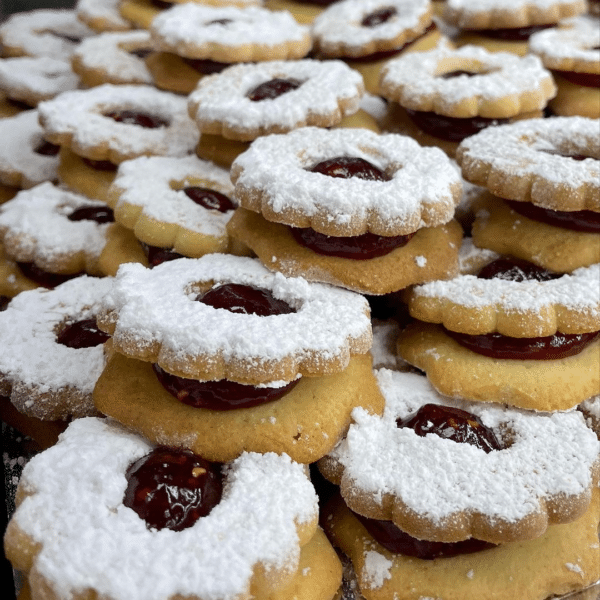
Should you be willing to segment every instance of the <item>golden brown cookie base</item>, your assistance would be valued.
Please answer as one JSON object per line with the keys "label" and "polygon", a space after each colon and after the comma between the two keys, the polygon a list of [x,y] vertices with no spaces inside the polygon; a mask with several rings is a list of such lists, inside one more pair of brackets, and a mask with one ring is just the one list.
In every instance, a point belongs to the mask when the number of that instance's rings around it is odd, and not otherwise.
{"label": "golden brown cookie base", "polygon": [[313,4],[292,0],[265,0],[264,7],[274,11],[286,10],[292,13],[297,22],[301,24],[310,25],[314,20],[325,8],[314,4]]}
{"label": "golden brown cookie base", "polygon": [[553,75],[557,88],[557,95],[549,102],[549,106],[553,113],[559,116],[580,116],[597,119],[600,118],[600,88],[595,88],[578,85],[571,82],[554,72]]}
{"label": "golden brown cookie base", "polygon": [[265,452],[285,452],[298,462],[311,463],[328,453],[348,429],[352,408],[362,406],[371,412],[382,413],[384,400],[379,391],[371,369],[372,363],[370,354],[353,356],[346,370],[339,373],[317,377],[303,377],[289,393],[279,400],[256,407],[221,412],[191,407],[178,401],[162,387],[155,376],[150,363],[127,358],[115,352],[95,387],[94,400],[99,410],[147,437],[155,443],[188,448],[210,460],[221,461],[232,460],[244,451]]}
{"label": "golden brown cookie base", "polygon": [[154,17],[160,13],[161,10],[152,5],[151,0],[121,0],[118,7],[121,16],[132,24],[135,28],[148,29]]}
{"label": "golden brown cookie base", "polygon": [[116,175],[116,171],[103,171],[92,167],[86,164],[81,156],[73,152],[65,146],[61,146],[59,153],[59,160],[58,171],[59,181],[72,190],[89,198],[107,202],[108,196],[108,190]]}
{"label": "golden brown cookie base", "polygon": [[7,257],[1,243],[0,246],[0,294],[12,298],[22,291],[34,289],[40,286],[24,275],[12,259]]}
{"label": "golden brown cookie base", "polygon": [[107,232],[107,241],[100,256],[98,264],[100,269],[105,276],[115,276],[121,264],[134,262],[148,267],[149,265],[147,258],[138,240],[130,229],[128,229],[117,223],[114,223]]}
{"label": "golden brown cookie base", "polygon": [[490,52],[508,52],[523,57],[528,53],[528,41],[516,41],[496,39],[479,34],[475,32],[463,31],[454,38],[454,41],[458,47],[469,45],[473,45],[482,47]]}
{"label": "golden brown cookie base", "polygon": [[[351,558],[362,593],[367,600],[421,600],[425,598],[448,600],[543,600],[554,594],[564,594],[584,588],[600,579],[600,551],[598,543],[598,519],[600,512],[599,495],[596,491],[590,508],[584,516],[572,523],[550,527],[545,534],[535,540],[509,543],[478,553],[428,561],[390,553],[378,544],[345,506],[339,497],[330,502],[325,508],[322,522],[332,542]],[[387,568],[381,583],[370,580],[365,565],[373,556],[372,552],[378,553]]]}
{"label": "golden brown cookie base", "polygon": [[556,360],[529,360],[495,359],[478,354],[460,345],[446,334],[441,326],[415,322],[405,328],[399,335],[397,349],[400,356],[409,363],[424,371],[434,388],[443,395],[475,401],[503,403],[520,408],[542,411],[568,410],[597,394],[600,387],[600,339],[595,340],[577,355]]}
{"label": "golden brown cookie base", "polygon": [[230,235],[247,245],[268,268],[281,272],[288,276],[301,276],[311,281],[330,283],[366,294],[379,295],[397,291],[410,285],[436,279],[445,279],[456,275],[458,267],[458,250],[462,237],[462,229],[456,220],[436,228],[421,228],[408,243],[384,256],[367,260],[356,260],[320,255],[296,242],[287,226],[268,221],[259,214],[239,207],[227,225]]}
{"label": "golden brown cookie base", "polygon": [[160,89],[186,95],[192,92],[203,75],[195,69],[187,64],[183,59],[175,54],[166,52],[152,52],[145,59],[146,65],[153,79],[155,86]]}
{"label": "golden brown cookie base", "polygon": [[6,185],[0,183],[0,204],[1,204],[13,198],[20,190],[20,188]]}
{"label": "golden brown cookie base", "polygon": [[478,212],[472,227],[472,237],[476,246],[489,249],[501,254],[509,255],[526,260],[545,268],[560,273],[569,273],[580,267],[586,267],[600,262],[600,234],[580,232],[535,221],[515,212],[500,198],[488,194],[478,201]]}
{"label": "golden brown cookie base", "polygon": [[0,118],[2,118],[14,116],[24,110],[24,108],[19,106],[13,102],[10,101],[4,92],[0,91]]}

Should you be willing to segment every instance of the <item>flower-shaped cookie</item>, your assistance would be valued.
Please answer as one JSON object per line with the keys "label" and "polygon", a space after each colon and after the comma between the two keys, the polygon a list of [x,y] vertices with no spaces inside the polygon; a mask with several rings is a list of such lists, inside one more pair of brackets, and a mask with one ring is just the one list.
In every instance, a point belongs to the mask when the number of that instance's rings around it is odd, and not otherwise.
{"label": "flower-shaped cookie", "polygon": [[119,7],[123,0],[76,0],[75,9],[78,19],[94,31],[99,33],[107,31],[122,31],[129,30],[132,26],[120,13]]}
{"label": "flower-shaped cookie", "polygon": [[[205,600],[235,600],[252,597],[267,597],[296,592],[309,600],[331,599],[341,582],[341,567],[334,551],[317,526],[318,507],[316,494],[304,468],[284,455],[247,453],[228,465],[209,465],[212,479],[222,478],[222,494],[215,493],[210,511],[182,529],[153,528],[140,516],[128,494],[142,465],[159,449],[111,421],[92,417],[72,422],[56,445],[35,457],[26,466],[18,489],[18,504],[6,536],[7,555],[16,567],[26,573],[34,598],[42,591],[51,600],[80,595],[83,589],[112,600],[166,600],[180,595]],[[168,492],[181,495],[180,502],[186,502],[186,472],[167,471],[167,464],[160,475],[173,483]],[[203,477],[204,467],[193,467],[191,480]],[[201,458],[187,455],[187,460],[203,464]],[[186,455],[173,455],[185,465]],[[193,487],[188,494],[198,497]]]}
{"label": "flower-shaped cookie", "polygon": [[[549,414],[539,414],[478,403],[461,403],[438,396],[424,376],[383,369],[377,372],[378,381],[387,402],[383,416],[366,415],[360,408],[353,412],[354,421],[345,438],[332,453],[319,462],[320,469],[339,484],[342,495],[350,508],[369,518],[389,520],[409,535],[431,541],[454,542],[472,537],[494,543],[533,539],[541,535],[549,525],[574,521],[586,511],[600,473],[599,442],[578,411]],[[441,406],[466,411],[469,415],[440,415],[431,411]],[[485,436],[474,443],[474,430],[485,431]]]}

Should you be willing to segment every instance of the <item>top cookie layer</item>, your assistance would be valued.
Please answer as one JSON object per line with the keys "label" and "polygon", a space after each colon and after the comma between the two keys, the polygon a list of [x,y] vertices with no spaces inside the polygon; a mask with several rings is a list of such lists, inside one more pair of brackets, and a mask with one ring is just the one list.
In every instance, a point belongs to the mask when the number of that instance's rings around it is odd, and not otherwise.
{"label": "top cookie layer", "polygon": [[461,142],[457,150],[456,159],[462,170],[463,177],[473,183],[487,188],[495,195],[506,199],[531,202],[540,207],[561,211],[600,210],[600,138],[598,134],[598,119],[579,117],[556,117],[548,119],[535,119],[518,121],[510,124],[487,128]]}
{"label": "top cookie layer", "polygon": [[[365,129],[328,129],[306,127],[281,135],[272,135],[256,139],[247,151],[237,157],[230,170],[236,196],[241,206],[262,213],[268,220],[298,227],[310,227],[324,234],[338,236],[354,236],[369,232],[385,236],[404,235],[423,227],[432,227],[446,223],[451,220],[462,193],[461,177],[444,152],[436,148],[424,148],[411,138],[396,134],[378,134]],[[341,156],[362,158],[382,170],[390,179],[386,181],[371,181],[353,177],[347,179],[331,177],[309,170],[319,162]]]}
{"label": "top cookie layer", "polygon": [[[351,354],[362,354],[370,350],[372,334],[367,301],[360,295],[322,284],[310,283],[301,278],[289,278],[269,271],[257,260],[213,253],[199,259],[180,259],[161,264],[150,270],[136,264],[123,264],[116,277],[113,290],[106,298],[105,307],[98,319],[100,327],[112,334],[114,349],[137,359],[156,362],[164,369],[178,376],[208,380],[228,379],[251,384],[294,380],[299,374],[314,375],[342,371],[347,365]],[[212,307],[194,300],[198,294],[224,283],[251,285],[268,290],[277,298],[286,302],[295,312],[264,317],[252,314],[240,314]]]}
{"label": "top cookie layer", "polygon": [[[359,57],[382,51],[398,49],[422,34],[431,22],[433,9],[429,0],[342,0],[329,5],[314,21],[311,29],[315,42],[315,48],[320,55],[327,57]],[[392,12],[390,18],[378,17],[384,11]],[[375,23],[370,26],[369,17]]]}

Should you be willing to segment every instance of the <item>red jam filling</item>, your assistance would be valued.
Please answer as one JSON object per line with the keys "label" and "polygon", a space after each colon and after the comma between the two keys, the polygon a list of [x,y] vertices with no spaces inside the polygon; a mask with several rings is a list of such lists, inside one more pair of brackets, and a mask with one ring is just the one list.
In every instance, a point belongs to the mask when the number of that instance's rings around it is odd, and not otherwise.
{"label": "red jam filling", "polygon": [[425,560],[431,560],[451,557],[478,552],[493,548],[494,544],[472,538],[462,541],[449,543],[445,542],[434,542],[417,539],[402,531],[391,521],[373,519],[362,516],[357,513],[353,513],[373,538],[386,549],[393,553]]}
{"label": "red jam filling", "polygon": [[531,280],[542,282],[560,278],[562,274],[550,271],[544,268],[524,260],[511,257],[501,257],[489,263],[482,268],[477,275],[478,278],[485,279],[490,279],[495,278],[512,281],[521,282]]}
{"label": "red jam filling", "polygon": [[464,139],[471,136],[488,127],[508,123],[508,119],[498,119],[481,117],[463,118],[459,118],[442,115],[429,111],[418,111],[406,108],[405,110],[409,117],[420,130],[434,137],[451,142],[460,142]]}
{"label": "red jam filling", "polygon": [[274,99],[288,92],[299,88],[302,82],[293,78],[274,78],[259,85],[252,89],[246,96],[252,101],[261,101],[267,99]]}
{"label": "red jam filling", "polygon": [[503,447],[492,429],[484,425],[476,415],[458,408],[429,403],[420,407],[415,414],[404,419],[397,419],[396,423],[399,428],[411,428],[418,436],[423,437],[431,433],[458,443],[468,443],[488,453],[495,450],[501,450]]}
{"label": "red jam filling", "polygon": [[172,2],[168,2],[164,0],[151,0],[151,4],[157,8],[162,9],[172,8],[173,7],[173,3]]}
{"label": "red jam filling", "polygon": [[34,152],[40,155],[47,156],[56,156],[59,152],[60,146],[44,140],[39,145],[34,148]]}
{"label": "red jam filling", "polygon": [[150,269],[162,263],[181,258],[184,256],[168,248],[162,248],[150,245],[140,241],[139,243],[148,260]]}
{"label": "red jam filling", "polygon": [[197,520],[208,515],[221,499],[223,486],[221,464],[210,462],[189,451],[162,447],[158,447],[150,453],[131,464],[126,472],[127,486],[122,503],[137,513],[146,523],[149,529],[160,529],[167,528],[174,531],[181,531],[194,525]]}
{"label": "red jam filling", "polygon": [[114,222],[114,214],[112,209],[107,206],[83,206],[74,210],[68,217],[69,220],[74,222],[86,220],[90,220],[100,224]]}
{"label": "red jam filling", "polygon": [[78,349],[94,347],[104,343],[111,337],[106,333],[98,329],[95,318],[90,318],[73,322],[63,327],[56,337],[57,343],[61,344],[70,348]]}
{"label": "red jam filling", "polygon": [[528,338],[514,338],[495,333],[480,335],[469,335],[444,329],[445,333],[461,345],[472,351],[485,356],[500,359],[523,360],[555,360],[577,355],[600,336],[600,331],[577,334],[571,334],[557,333],[551,336]]}
{"label": "red jam filling", "polygon": [[386,173],[368,161],[359,157],[345,156],[339,156],[319,162],[308,170],[315,173],[319,173],[330,177],[339,178],[350,178],[354,177],[369,181],[377,181],[384,182],[392,179]]}
{"label": "red jam filling", "polygon": [[90,159],[85,157],[81,157],[82,161],[89,167],[95,170],[109,172],[115,172],[119,166],[114,163],[108,160],[98,160]]}
{"label": "red jam filling", "polygon": [[600,74],[588,73],[569,71],[553,70],[554,73],[577,85],[593,88],[600,88]]}
{"label": "red jam filling", "polygon": [[196,186],[190,186],[182,189],[182,191],[192,200],[197,204],[209,210],[216,210],[223,213],[236,209],[236,205],[225,195],[215,190],[208,188]]}
{"label": "red jam filling", "polygon": [[271,402],[279,399],[293,389],[299,380],[295,380],[281,387],[259,387],[241,384],[229,380],[207,381],[200,381],[193,379],[181,378],[166,372],[157,365],[153,364],[154,371],[161,385],[173,396],[182,403],[197,408],[202,408],[217,411],[224,411],[245,408],[249,408]]}
{"label": "red jam filling", "polygon": [[393,7],[385,7],[368,14],[361,20],[361,25],[365,27],[377,27],[377,26],[387,22],[391,18],[397,14],[397,10]]}
{"label": "red jam filling", "polygon": [[514,211],[532,220],[554,226],[585,233],[600,233],[600,213],[588,210],[576,211],[557,211],[536,206],[529,202],[522,202],[505,200],[508,206]]}
{"label": "red jam filling", "polygon": [[498,40],[511,41],[519,42],[520,41],[527,42],[532,34],[555,26],[555,24],[546,24],[517,28],[503,28],[479,30],[473,30],[473,32],[485,37]]}
{"label": "red jam filling", "polygon": [[103,115],[110,118],[111,118],[117,122],[139,126],[145,128],[153,129],[168,126],[169,123],[163,118],[153,115],[132,110],[123,110],[119,111],[111,111]]}
{"label": "red jam filling", "polygon": [[4,295],[0,295],[0,312],[5,311],[8,306],[11,300],[11,298],[9,297]]}
{"label": "red jam filling", "polygon": [[182,57],[181,58],[184,62],[199,73],[203,75],[208,75],[210,74],[219,73],[231,65],[231,63],[227,63],[215,61],[208,59],[194,59]]}
{"label": "red jam filling", "polygon": [[83,272],[71,274],[60,274],[48,272],[40,268],[32,262],[17,262],[16,264],[24,276],[41,286],[48,289],[52,289],[67,281],[83,274]]}

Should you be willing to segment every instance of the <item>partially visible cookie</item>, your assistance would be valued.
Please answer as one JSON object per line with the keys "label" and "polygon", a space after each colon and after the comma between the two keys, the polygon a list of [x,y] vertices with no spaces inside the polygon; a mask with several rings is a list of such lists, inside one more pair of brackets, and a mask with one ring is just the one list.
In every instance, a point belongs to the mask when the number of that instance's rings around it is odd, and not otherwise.
{"label": "partially visible cookie", "polygon": [[94,31],[100,33],[108,31],[123,31],[131,29],[131,24],[120,13],[119,8],[122,0],[77,0],[74,8],[78,19]]}

